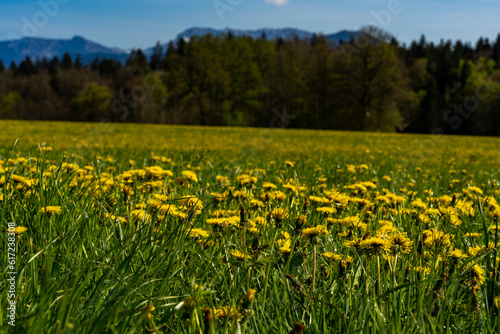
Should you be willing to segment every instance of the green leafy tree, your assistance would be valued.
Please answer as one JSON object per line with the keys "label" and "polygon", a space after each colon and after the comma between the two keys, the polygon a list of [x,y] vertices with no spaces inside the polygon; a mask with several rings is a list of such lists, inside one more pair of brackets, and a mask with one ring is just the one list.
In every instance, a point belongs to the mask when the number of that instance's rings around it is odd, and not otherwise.
{"label": "green leafy tree", "polygon": [[144,54],[141,49],[136,49],[138,50],[133,49],[135,50],[132,50],[129,57],[126,62],[126,67],[127,67],[133,68],[134,72],[134,75],[138,76],[145,75],[147,72],[149,64],[145,55]]}
{"label": "green leafy tree", "polygon": [[81,95],[75,98],[71,103],[70,109],[72,120],[83,121],[98,121],[104,117],[109,113],[110,104],[113,97],[110,87],[102,86],[96,83],[92,83],[83,91]]}
{"label": "green leafy tree", "polygon": [[263,79],[260,71],[255,59],[255,48],[253,39],[245,37],[234,38],[221,40],[221,49],[219,55],[225,59],[222,64],[224,72],[229,76],[229,83],[228,88],[225,92],[223,107],[223,120],[226,125],[239,126],[244,126],[251,125],[261,108],[261,102],[260,98],[265,89],[263,85]]}
{"label": "green leafy tree", "polygon": [[21,105],[22,99],[20,93],[16,91],[10,91],[4,96],[0,99],[0,118],[15,118],[19,117],[19,113]]}
{"label": "green leafy tree", "polygon": [[[460,122],[464,125],[459,124],[465,129],[459,133],[476,133],[488,135],[500,135],[500,114],[495,107],[500,95],[500,82],[493,80],[494,76],[500,78],[500,71],[495,70],[495,62],[491,59],[482,56],[477,62],[467,61],[462,61],[460,65],[459,70],[466,68],[469,75],[465,80],[463,89],[464,93],[464,99],[459,101],[460,111],[455,110],[454,116],[461,116]],[[459,122],[457,117],[455,122]]]}
{"label": "green leafy tree", "polygon": [[363,30],[363,35],[351,45],[351,48],[337,55],[334,65],[335,92],[338,97],[338,108],[343,111],[338,120],[353,130],[388,131],[394,131],[402,125],[403,119],[399,109],[398,100],[408,92],[409,88],[403,78],[396,52],[396,48],[388,43],[388,37],[384,32],[372,27]]}
{"label": "green leafy tree", "polygon": [[492,53],[492,58],[495,63],[495,67],[496,69],[500,69],[500,34],[498,34],[495,42],[493,46]]}
{"label": "green leafy tree", "polygon": [[61,67],[64,69],[69,69],[73,67],[73,62],[68,52],[64,53],[61,63]]}
{"label": "green leafy tree", "polygon": [[161,69],[159,67],[161,63],[163,52],[163,48],[160,42],[158,41],[155,46],[153,52],[153,54],[151,56],[149,65],[152,70],[157,70]]}
{"label": "green leafy tree", "polygon": [[81,69],[83,66],[81,56],[82,55],[78,54],[75,59],[74,66],[77,69]]}
{"label": "green leafy tree", "polygon": [[168,91],[166,86],[162,80],[165,75],[161,72],[157,71],[148,75],[142,82],[142,86],[144,89],[144,95],[139,102],[137,107],[141,122],[152,123],[166,123],[167,120],[166,105],[168,97]]}
{"label": "green leafy tree", "polygon": [[308,52],[311,56],[307,73],[307,86],[309,86],[307,100],[307,109],[309,113],[309,117],[307,117],[307,126],[313,128],[342,128],[342,125],[337,123],[337,115],[334,95],[331,91],[333,87],[333,54],[330,50],[332,47],[327,41],[323,35],[314,35]]}
{"label": "green leafy tree", "polygon": [[16,72],[15,74],[18,76],[24,76],[28,77],[36,74],[37,72],[36,68],[35,67],[30,58],[31,57],[26,57],[19,65],[19,67]]}
{"label": "green leafy tree", "polygon": [[[200,37],[194,37],[189,44],[183,45],[185,55],[178,53],[169,56],[170,65],[168,66],[169,72],[168,80],[169,90],[177,103],[171,107],[181,111],[184,115],[191,119],[195,118],[199,120],[198,124],[205,125],[216,124],[220,122],[222,112],[220,108],[223,104],[229,88],[230,78],[228,74],[223,67],[223,59],[217,51],[220,48],[221,40],[210,35]],[[186,115],[186,111],[193,113],[191,116]]]}

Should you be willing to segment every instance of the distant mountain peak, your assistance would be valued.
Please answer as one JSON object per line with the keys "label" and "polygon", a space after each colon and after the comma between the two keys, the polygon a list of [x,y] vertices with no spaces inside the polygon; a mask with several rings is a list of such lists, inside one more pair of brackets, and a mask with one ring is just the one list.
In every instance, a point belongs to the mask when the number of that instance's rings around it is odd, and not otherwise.
{"label": "distant mountain peak", "polygon": [[[57,56],[61,58],[67,51],[74,60],[79,54],[83,63],[87,63],[97,58],[110,58],[125,62],[131,52],[119,48],[111,47],[107,47],[95,42],[91,41],[80,35],[76,35],[69,39],[55,39],[27,36],[18,40],[0,41],[0,57],[6,65],[12,62],[19,63],[29,56],[33,60],[46,58],[49,59]],[[258,39],[264,36],[268,40],[275,40],[279,38],[288,39],[298,38],[305,40],[310,40],[314,34],[308,31],[288,27],[284,28],[264,28],[253,30],[234,29],[229,27],[222,29],[218,29],[203,27],[192,27],[182,32],[176,37],[175,42],[181,40],[190,41],[193,36],[203,36],[207,34],[211,34],[215,36],[227,35],[229,32],[235,36],[246,36]],[[325,38],[338,44],[341,41],[347,41],[359,32],[346,30],[342,30],[333,34],[323,34]],[[154,47],[144,49],[144,53],[147,57],[153,54]],[[168,43],[162,45],[165,51]]]}
{"label": "distant mountain peak", "polygon": [[0,58],[8,65],[11,61],[18,63],[29,57],[33,60],[46,58],[49,59],[58,56],[60,59],[66,52],[74,59],[79,55],[84,63],[89,62],[96,58],[110,58],[117,59],[124,62],[128,57],[128,52],[124,50],[116,48],[110,48],[94,42],[87,39],[82,36],[76,35],[69,39],[53,39],[28,36],[18,40],[4,41],[0,43]]}
{"label": "distant mountain peak", "polygon": [[76,35],[72,37],[71,40],[74,41],[87,41],[87,39],[82,36],[78,35]]}
{"label": "distant mountain peak", "polygon": [[[199,27],[192,27],[184,31],[177,35],[176,41],[183,39],[188,40],[194,36],[203,36],[209,34],[216,36],[225,35],[229,33],[229,32],[236,36],[248,36],[256,39],[261,37],[265,34],[266,40],[274,40],[279,38],[288,39],[296,38],[303,39],[311,39],[315,33],[290,27],[280,28],[264,28],[253,30],[249,30],[235,29],[227,27],[223,29],[218,29]],[[358,31],[342,30],[338,32],[329,34],[323,34],[327,39],[337,43],[348,40],[359,33]]]}

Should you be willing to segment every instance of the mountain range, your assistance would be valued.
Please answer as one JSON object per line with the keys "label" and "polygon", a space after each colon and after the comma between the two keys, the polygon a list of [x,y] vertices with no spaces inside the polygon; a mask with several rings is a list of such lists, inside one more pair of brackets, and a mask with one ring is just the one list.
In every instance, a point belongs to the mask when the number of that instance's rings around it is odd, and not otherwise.
{"label": "mountain range", "polygon": [[[60,59],[67,52],[74,60],[79,54],[83,64],[87,63],[96,58],[107,58],[114,59],[124,62],[129,57],[130,51],[118,48],[113,48],[102,45],[86,39],[80,36],[75,36],[70,39],[51,39],[31,37],[26,37],[16,40],[4,41],[0,41],[0,58],[7,67],[12,62],[19,63],[29,57],[33,60],[46,58],[50,59],[57,55]],[[202,36],[207,34],[211,34],[215,36],[226,35],[231,32],[234,36],[248,36],[256,39],[264,36],[268,40],[274,40],[279,38],[286,39],[292,39],[296,38],[308,40],[314,36],[312,32],[291,28],[274,29],[268,28],[253,30],[242,30],[226,28],[217,30],[217,29],[194,27],[181,32],[174,41],[175,43],[181,39],[188,40],[194,36]],[[336,33],[324,35],[327,40],[334,42],[338,44],[342,41],[347,41],[359,32],[353,31],[343,30]],[[149,56],[153,53],[154,47],[143,49],[144,55]],[[168,43],[162,45],[165,51]]]}

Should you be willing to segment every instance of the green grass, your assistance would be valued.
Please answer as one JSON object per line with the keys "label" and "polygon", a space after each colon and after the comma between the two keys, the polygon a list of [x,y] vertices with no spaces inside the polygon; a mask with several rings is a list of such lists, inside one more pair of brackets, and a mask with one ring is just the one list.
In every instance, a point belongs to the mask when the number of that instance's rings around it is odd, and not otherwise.
{"label": "green grass", "polygon": [[[293,130],[202,128],[114,124],[104,130],[99,125],[66,123],[2,122],[5,130],[0,136],[0,222],[6,232],[8,221],[28,229],[16,237],[16,327],[8,326],[7,233],[1,235],[3,247],[0,262],[3,272],[0,322],[2,331],[10,333],[196,333],[221,333],[292,333],[296,321],[307,327],[306,333],[447,333],[464,332],[500,333],[500,322],[494,299],[499,297],[496,225],[500,216],[498,171],[500,154],[498,138],[442,137]],[[374,250],[368,246],[348,247],[346,242],[369,240],[376,236],[388,242],[391,234],[382,234],[388,220],[394,228],[391,233],[407,236],[412,243],[407,252],[392,250]],[[234,223],[218,226],[210,224],[216,210],[225,210]],[[303,236],[304,229],[324,225],[330,232],[310,239]],[[60,214],[45,215],[39,211],[48,206],[60,206]],[[358,215],[356,224],[341,224],[332,220]],[[183,179],[182,171],[193,171],[199,182]],[[210,233],[207,238],[192,236],[196,228]],[[321,206],[337,210],[327,216],[316,210]],[[278,219],[273,209],[287,209],[285,217]],[[402,202],[390,197],[388,202],[379,196],[386,194],[401,196]],[[452,258],[453,250],[462,250],[463,258]],[[155,174],[151,166],[160,166],[166,172]],[[326,252],[338,254],[339,260],[328,259]],[[157,205],[172,205],[166,213]],[[232,255],[237,249],[249,258]],[[53,150],[40,151],[37,147],[50,146]],[[266,191],[266,181],[277,187]],[[222,317],[224,307],[232,311]],[[152,200],[162,195],[160,204]],[[316,198],[329,199],[322,204]],[[415,203],[420,198],[425,207]],[[317,253],[315,267],[312,254]],[[119,223],[112,215],[123,218]]]}

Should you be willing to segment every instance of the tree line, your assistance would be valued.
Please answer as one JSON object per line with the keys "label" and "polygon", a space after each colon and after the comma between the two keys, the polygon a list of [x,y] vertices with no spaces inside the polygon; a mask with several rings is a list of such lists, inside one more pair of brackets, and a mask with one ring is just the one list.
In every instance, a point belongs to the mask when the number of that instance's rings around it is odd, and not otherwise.
{"label": "tree line", "polygon": [[[424,36],[408,45],[401,44],[392,36],[374,27],[367,27],[350,40],[336,44],[317,34],[307,41],[298,39],[267,41],[264,35],[259,39],[229,35],[216,37],[209,35],[169,43],[165,51],[159,42],[149,58],[140,49],[132,50],[129,59],[123,64],[113,59],[96,59],[88,64],[82,64],[80,58],[73,59],[67,54],[60,58],[34,60],[27,58],[19,64],[12,63],[8,68],[0,60],[0,118],[9,119],[134,122],[174,124],[303,128],[370,131],[488,135],[500,135],[500,34],[494,42],[481,37],[474,46],[460,42],[442,41],[438,44],[426,41]],[[276,121],[276,115],[288,114],[289,118]]]}

